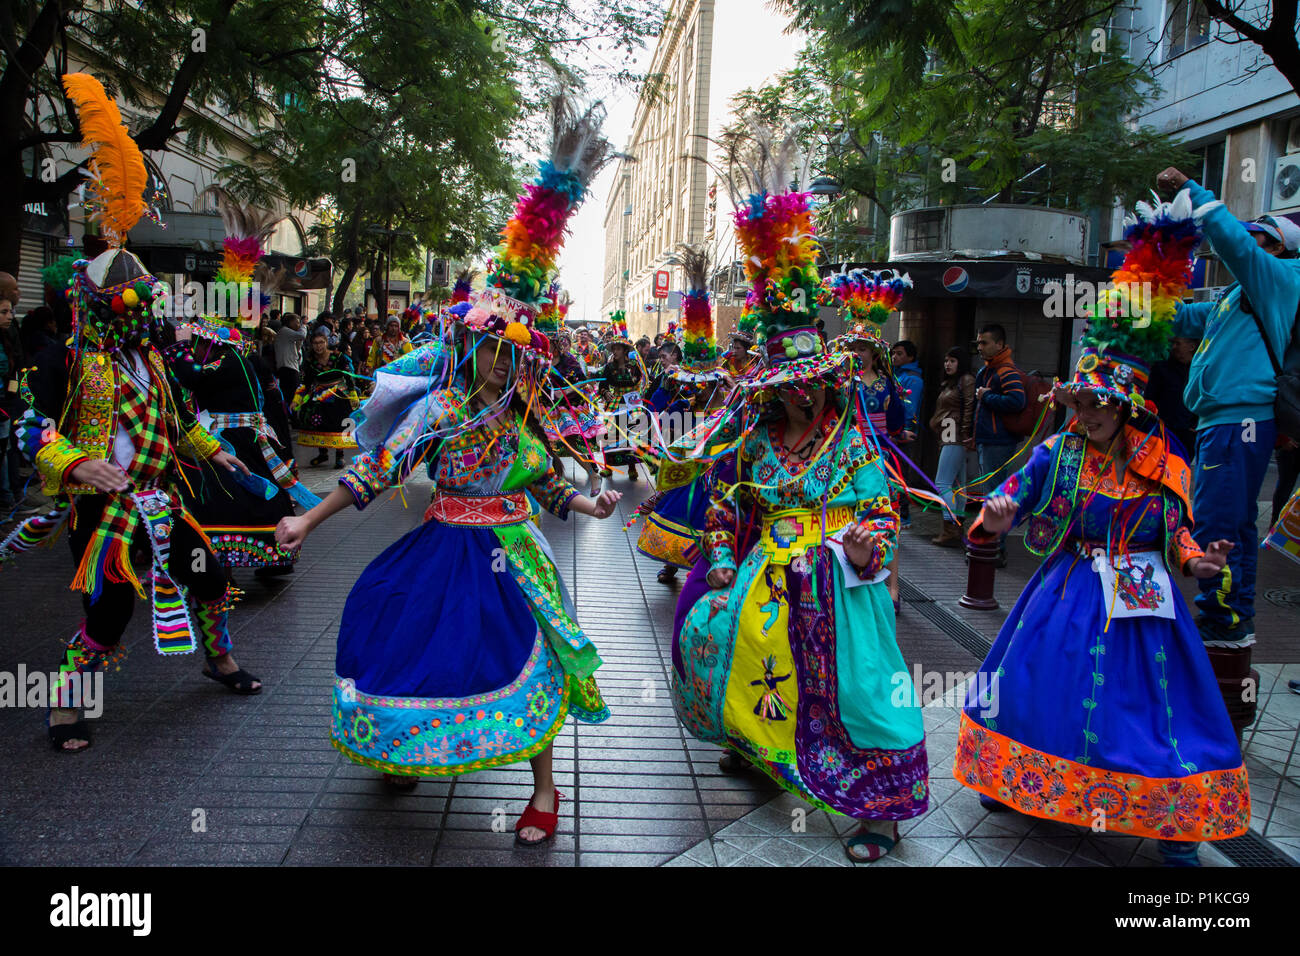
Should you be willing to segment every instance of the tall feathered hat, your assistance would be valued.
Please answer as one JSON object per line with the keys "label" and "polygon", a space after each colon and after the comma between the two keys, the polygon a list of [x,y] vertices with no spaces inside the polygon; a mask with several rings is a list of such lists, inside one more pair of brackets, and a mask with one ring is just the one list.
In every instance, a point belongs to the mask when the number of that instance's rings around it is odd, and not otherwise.
{"label": "tall feathered hat", "polygon": [[284,215],[240,203],[220,186],[209,186],[202,195],[213,197],[226,230],[221,265],[216,273],[215,282],[226,284],[216,297],[225,314],[218,313],[185,318],[182,325],[195,336],[244,349],[254,347],[261,309],[269,302],[269,291],[262,289],[258,276],[260,261],[267,251],[266,244]]}
{"label": "tall feathered hat", "polygon": [[533,328],[537,315],[545,304],[569,221],[585,198],[589,183],[612,156],[612,147],[601,131],[605,109],[597,103],[582,111],[568,94],[561,92],[552,101],[552,138],[548,157],[540,162],[538,175],[517,199],[514,215],[502,232],[503,240],[488,266],[487,288],[451,310],[462,316],[462,327],[475,336],[489,335],[508,342],[535,359],[548,360],[551,353],[547,336]]}
{"label": "tall feathered hat", "polygon": [[618,310],[611,313],[609,323],[605,331],[609,334],[605,338],[609,346],[622,345],[630,349],[634,346],[629,336],[625,310]]}
{"label": "tall feathered hat", "polygon": [[719,367],[720,355],[716,341],[708,283],[710,264],[706,247],[699,245],[681,245],[679,253],[686,285],[682,307],[684,335],[682,363],[670,374],[674,380],[687,383],[715,381],[721,378]]}
{"label": "tall feathered hat", "polygon": [[913,287],[908,275],[888,270],[875,271],[858,269],[832,275],[825,280],[819,299],[822,304],[834,306],[840,310],[845,320],[846,331],[830,343],[833,350],[842,352],[859,343],[867,343],[882,357],[888,360],[890,348],[881,335],[881,329],[892,313],[897,310],[906,291]]}
{"label": "tall feathered hat", "polygon": [[826,377],[846,362],[846,357],[829,351],[815,314],[820,286],[816,265],[818,254],[808,193],[791,186],[807,178],[808,166],[793,130],[774,131],[749,118],[744,132],[733,136],[729,144],[728,166],[734,205],[737,236],[744,252],[745,271],[751,287],[746,304],[755,324],[765,336],[760,369],[740,383],[748,391],[784,384]]}
{"label": "tall feathered hat", "polygon": [[147,337],[150,323],[165,314],[169,292],[167,285],[148,272],[138,257],[122,248],[129,230],[150,211],[144,195],[149,180],[143,157],[124,124],[118,107],[107,95],[101,83],[89,74],[76,73],[63,76],[64,89],[77,110],[83,146],[92,150],[85,193],[85,206],[89,219],[97,224],[109,248],[91,260],[76,260],[70,288],[75,334],[106,350]]}
{"label": "tall feathered hat", "polygon": [[1125,219],[1124,237],[1131,245],[1121,265],[1113,272],[1110,287],[1098,296],[1098,302],[1080,340],[1083,347],[1072,378],[1054,389],[1056,400],[1075,408],[1080,392],[1095,392],[1103,403],[1113,400],[1128,403],[1137,411],[1146,407],[1143,395],[1153,363],[1168,355],[1176,309],[1191,284],[1194,251],[1203,237],[1193,217],[1190,192],[1184,189],[1170,202],[1136,203],[1135,215]]}

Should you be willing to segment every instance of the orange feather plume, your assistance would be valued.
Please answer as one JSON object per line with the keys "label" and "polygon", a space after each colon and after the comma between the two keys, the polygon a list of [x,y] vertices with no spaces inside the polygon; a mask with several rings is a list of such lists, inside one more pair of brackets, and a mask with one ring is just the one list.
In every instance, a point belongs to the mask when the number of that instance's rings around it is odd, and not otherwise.
{"label": "orange feather plume", "polygon": [[64,89],[77,108],[84,147],[93,150],[90,166],[91,176],[87,202],[107,237],[118,245],[125,241],[126,235],[145,213],[147,208],[144,198],[148,177],[142,154],[123,123],[119,108],[107,95],[101,83],[90,74],[76,73],[63,76]]}

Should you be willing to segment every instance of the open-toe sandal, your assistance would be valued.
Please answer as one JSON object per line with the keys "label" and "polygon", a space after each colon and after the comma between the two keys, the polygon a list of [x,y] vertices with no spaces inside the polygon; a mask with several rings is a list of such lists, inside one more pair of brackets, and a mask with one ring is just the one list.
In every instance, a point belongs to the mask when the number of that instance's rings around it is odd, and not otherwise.
{"label": "open-toe sandal", "polygon": [[[893,829],[892,836],[869,831],[856,833],[847,840],[845,853],[853,863],[865,863],[874,862],[882,858],[895,848],[900,839],[896,823]],[[853,853],[853,849],[860,846],[866,847],[867,856],[860,856]]]}
{"label": "open-toe sandal", "polygon": [[[234,693],[242,695],[252,695],[259,694],[262,689],[260,679],[241,668],[230,674],[224,674],[211,670],[206,665],[202,671],[203,675],[222,684]],[[254,687],[254,683],[259,685]]]}
{"label": "open-toe sandal", "polygon": [[[64,753],[74,754],[89,749],[92,744],[91,732],[88,722],[82,717],[73,723],[65,724],[49,724],[47,716],[47,727],[48,735],[52,749]],[[85,740],[87,745],[74,749],[66,748],[64,744],[70,740]]]}
{"label": "open-toe sandal", "polygon": [[[516,834],[515,841],[516,846],[526,847],[537,846],[547,842],[553,838],[558,825],[558,812],[562,793],[556,789],[555,794],[555,812],[547,813],[538,810],[534,807],[531,800],[516,824],[515,830]],[[535,828],[541,830],[544,835],[539,839],[530,841],[522,838],[519,833],[526,828]]]}

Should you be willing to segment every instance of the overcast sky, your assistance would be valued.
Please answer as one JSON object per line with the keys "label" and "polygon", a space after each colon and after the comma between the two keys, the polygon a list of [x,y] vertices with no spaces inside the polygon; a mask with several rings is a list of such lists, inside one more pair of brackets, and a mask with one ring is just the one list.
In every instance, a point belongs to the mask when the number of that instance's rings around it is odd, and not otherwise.
{"label": "overcast sky", "polygon": [[[794,65],[795,55],[804,42],[802,37],[784,35],[785,19],[770,12],[760,0],[716,0],[715,11],[713,61],[710,92],[711,135],[717,135],[726,102],[743,88],[760,85],[773,74]],[[604,224],[606,201],[613,183],[615,164],[611,164],[596,180],[585,203],[571,223],[571,233],[559,260],[561,285],[574,297],[569,318],[593,321],[600,318],[605,249]],[[623,151],[631,134],[639,90],[624,86],[604,96],[607,109],[606,134],[618,151]],[[653,55],[653,41],[639,57],[633,68],[637,73],[647,71]]]}

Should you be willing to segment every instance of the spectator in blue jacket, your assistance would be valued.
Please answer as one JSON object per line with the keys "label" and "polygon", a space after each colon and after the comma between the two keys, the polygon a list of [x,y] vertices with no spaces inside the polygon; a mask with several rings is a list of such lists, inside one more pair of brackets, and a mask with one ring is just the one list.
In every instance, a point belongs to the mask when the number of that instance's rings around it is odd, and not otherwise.
{"label": "spectator in blue jacket", "polygon": [[[901,340],[893,345],[891,355],[896,377],[903,391],[904,421],[903,430],[896,440],[900,445],[906,446],[914,442],[919,432],[919,417],[921,412],[924,386],[922,372],[917,360],[918,352],[916,345],[909,340]],[[910,528],[910,510],[908,497],[904,495],[901,500],[900,511],[900,524],[902,528]],[[909,482],[916,478],[909,467],[904,466]],[[905,449],[904,453],[911,456],[911,449]]]}
{"label": "spectator in blue jacket", "polygon": [[[974,435],[970,442],[977,450],[980,470],[986,477],[983,490],[987,492],[998,487],[1011,471],[1008,466],[1021,439],[1007,428],[1002,416],[1018,413],[1026,407],[1025,382],[1013,361],[1012,350],[1007,344],[1005,329],[999,324],[988,324],[980,328],[976,345],[985,363],[976,375],[976,406]],[[1005,541],[1000,546],[1000,566],[1006,566]]]}
{"label": "spectator in blue jacket", "polygon": [[1234,542],[1224,572],[1200,581],[1198,629],[1208,646],[1245,647],[1254,643],[1254,602],[1258,550],[1257,501],[1277,436],[1274,414],[1276,395],[1275,373],[1261,334],[1261,326],[1280,362],[1289,343],[1300,303],[1300,227],[1285,218],[1264,216],[1252,222],[1238,221],[1212,193],[1172,167],[1160,173],[1156,184],[1165,191],[1189,189],[1195,218],[1235,281],[1216,302],[1180,305],[1175,322],[1175,335],[1200,340],[1191,364],[1184,399],[1189,410],[1198,417],[1193,496],[1194,536],[1202,546],[1221,538]]}

